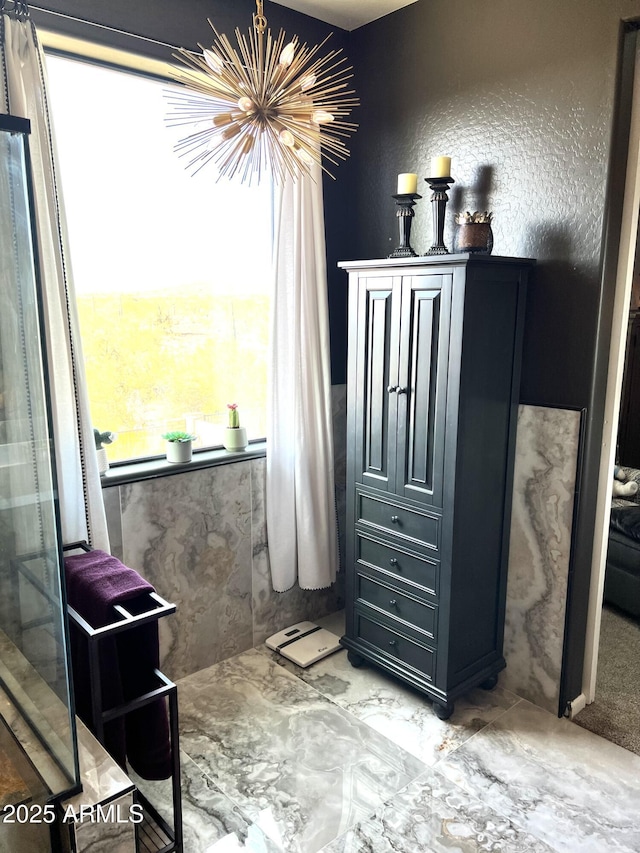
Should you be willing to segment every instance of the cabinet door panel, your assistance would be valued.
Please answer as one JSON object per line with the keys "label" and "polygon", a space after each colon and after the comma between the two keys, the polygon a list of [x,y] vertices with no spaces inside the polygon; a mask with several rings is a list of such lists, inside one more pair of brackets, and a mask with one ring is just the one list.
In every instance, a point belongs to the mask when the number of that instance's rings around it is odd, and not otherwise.
{"label": "cabinet door panel", "polygon": [[436,506],[442,506],[442,486],[448,347],[452,278],[450,274],[442,275],[430,274],[403,278],[402,327],[400,345],[399,386],[406,391],[398,395],[398,424],[397,493]]}
{"label": "cabinet door panel", "polygon": [[[361,390],[357,405],[357,480],[379,489],[392,490],[395,477],[396,394],[388,389],[397,385],[398,367],[398,335],[396,317],[398,299],[394,297],[394,280],[391,276],[361,280],[360,285],[358,312],[362,320],[359,328],[358,345],[358,386]],[[395,280],[395,287],[399,294],[399,280]]]}

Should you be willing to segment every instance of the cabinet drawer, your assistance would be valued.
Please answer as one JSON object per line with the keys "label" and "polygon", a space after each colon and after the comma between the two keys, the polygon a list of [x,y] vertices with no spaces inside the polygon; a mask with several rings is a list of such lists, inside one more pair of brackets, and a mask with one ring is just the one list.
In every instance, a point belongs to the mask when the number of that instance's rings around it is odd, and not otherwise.
{"label": "cabinet drawer", "polygon": [[371,605],[381,610],[394,618],[401,619],[428,635],[429,639],[433,641],[436,635],[436,624],[437,608],[433,605],[419,601],[391,587],[368,576],[357,575],[357,596],[363,603]]}
{"label": "cabinet drawer", "polygon": [[357,617],[359,638],[373,646],[385,655],[414,668],[432,681],[435,668],[435,651],[419,643],[413,641],[392,629],[385,627],[358,614]]}
{"label": "cabinet drawer", "polygon": [[440,539],[440,517],[436,515],[386,501],[378,497],[358,492],[357,497],[357,519],[359,523],[370,525],[418,543],[438,552]]}
{"label": "cabinet drawer", "polygon": [[362,562],[394,575],[406,582],[420,586],[426,592],[432,595],[437,595],[438,589],[439,564],[437,561],[410,554],[402,549],[390,546],[361,534],[357,534],[356,543],[356,558],[358,562]]}

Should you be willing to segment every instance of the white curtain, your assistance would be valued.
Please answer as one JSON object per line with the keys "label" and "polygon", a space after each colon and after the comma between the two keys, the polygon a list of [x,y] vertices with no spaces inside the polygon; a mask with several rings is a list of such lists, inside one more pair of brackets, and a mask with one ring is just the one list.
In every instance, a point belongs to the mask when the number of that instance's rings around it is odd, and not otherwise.
{"label": "white curtain", "polygon": [[303,590],[329,587],[335,581],[338,559],[336,513],[335,508],[328,314],[322,180],[320,168],[316,166],[313,178],[288,179],[276,192],[275,219],[275,282],[270,343],[266,505],[268,545],[273,589],[281,593],[298,583]]}
{"label": "white curtain", "polygon": [[[35,28],[25,14],[2,13],[0,17],[0,110],[5,113],[29,119],[31,123],[30,148],[41,280],[44,306],[44,328],[47,346],[63,542],[86,540],[94,547],[109,551],[109,543],[88,403],[69,258],[67,250],[66,225],[56,170],[55,149],[45,83],[44,58],[38,43]],[[80,108],[77,121],[83,121]]]}

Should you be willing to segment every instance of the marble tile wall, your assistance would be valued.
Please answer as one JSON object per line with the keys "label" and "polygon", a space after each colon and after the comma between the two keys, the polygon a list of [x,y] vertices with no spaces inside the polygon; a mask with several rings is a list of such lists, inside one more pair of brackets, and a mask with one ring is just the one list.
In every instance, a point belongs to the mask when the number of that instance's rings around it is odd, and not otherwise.
{"label": "marble tile wall", "polygon": [[[265,511],[265,458],[247,460],[103,489],[112,552],[153,584],[160,595],[177,604],[177,613],[160,621],[161,665],[168,676],[176,680],[262,643],[268,636],[301,620],[314,620],[343,607],[343,574],[329,590],[309,591],[295,588],[284,593],[275,593],[271,585]],[[336,456],[336,501],[341,532],[344,528],[346,410],[344,386],[334,386],[334,424]]]}
{"label": "marble tile wall", "polygon": [[[178,604],[178,613],[161,621],[162,665],[169,676],[178,679],[261,643],[272,634],[303,619],[316,620],[343,607],[343,573],[331,590],[306,591],[296,588],[284,593],[275,593],[271,585],[264,501],[265,459],[256,459],[104,490],[113,553],[151,580],[161,595]],[[500,680],[514,692],[555,713],[558,703],[577,459],[579,450],[580,412],[531,406],[520,406],[519,414],[505,636],[506,670]],[[346,387],[334,386],[334,433],[336,464],[336,495],[341,551],[344,546],[345,503]]]}
{"label": "marble tile wall", "polygon": [[516,451],[505,630],[505,654],[507,668],[500,682],[519,695],[554,713],[558,710],[575,489],[580,438],[581,415],[579,411],[520,405]]}

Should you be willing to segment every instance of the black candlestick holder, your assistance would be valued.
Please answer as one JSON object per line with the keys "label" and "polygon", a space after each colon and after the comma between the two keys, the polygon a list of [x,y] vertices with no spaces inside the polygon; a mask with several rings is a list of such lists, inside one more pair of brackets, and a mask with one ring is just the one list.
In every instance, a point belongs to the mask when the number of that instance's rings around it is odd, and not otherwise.
{"label": "black candlestick holder", "polygon": [[413,208],[416,201],[422,198],[419,194],[412,193],[393,195],[398,209],[396,215],[398,219],[400,245],[387,257],[392,258],[398,258],[417,257],[417,253],[410,247],[410,236],[412,221],[414,214]]}
{"label": "black candlestick holder", "polygon": [[447,193],[449,186],[456,182],[449,176],[443,177],[425,178],[432,191],[431,201],[433,206],[433,244],[425,255],[440,255],[450,253],[444,243],[443,238],[446,206],[448,201],[448,197]]}

